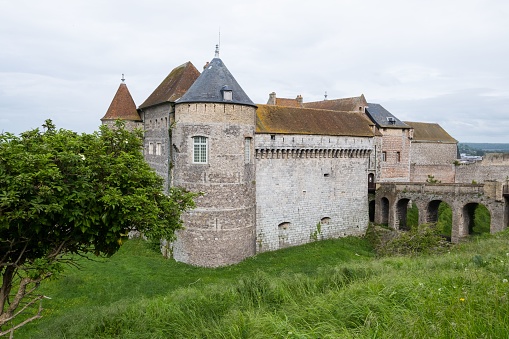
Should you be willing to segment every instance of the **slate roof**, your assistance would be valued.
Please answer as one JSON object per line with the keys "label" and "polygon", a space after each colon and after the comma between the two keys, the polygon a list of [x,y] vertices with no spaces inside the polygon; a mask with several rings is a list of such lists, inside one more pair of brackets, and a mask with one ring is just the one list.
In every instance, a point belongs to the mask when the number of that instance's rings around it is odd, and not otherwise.
{"label": "slate roof", "polygon": [[316,135],[351,136],[373,137],[374,133],[371,127],[374,124],[362,114],[351,112],[341,112],[328,110],[314,109],[269,105],[259,105],[256,112],[257,118],[256,133],[273,134],[293,134]]}
{"label": "slate roof", "polygon": [[366,109],[366,113],[378,127],[387,128],[409,129],[411,127],[401,121],[396,117],[379,104],[372,103],[368,103],[368,107]]}
{"label": "slate roof", "polygon": [[413,142],[427,142],[450,143],[457,143],[458,141],[449,135],[439,124],[435,123],[414,122],[410,122],[406,121],[405,123],[410,126],[414,129],[413,136]]}
{"label": "slate roof", "polygon": [[131,121],[142,121],[137,111],[135,103],[125,83],[121,83],[106,113],[102,119],[101,117],[101,121],[108,120],[115,120],[119,119]]}
{"label": "slate roof", "polygon": [[168,102],[174,102],[185,94],[185,93],[200,75],[200,73],[191,62],[187,62],[173,69],[170,73],[145,101],[140,105],[140,109]]}
{"label": "slate roof", "polygon": [[313,102],[309,102],[303,103],[303,107],[308,108],[325,109],[329,110],[342,111],[362,111],[358,109],[360,107],[364,108],[367,104],[366,100],[363,94],[358,97],[345,98],[329,100],[325,100]]}
{"label": "slate roof", "polygon": [[[202,73],[189,89],[176,103],[191,103],[196,102],[227,103],[256,106],[243,90],[229,71],[220,58],[216,57],[209,63]],[[232,91],[232,96],[233,96],[231,101],[223,101],[222,93],[221,91],[225,85],[226,87]]]}

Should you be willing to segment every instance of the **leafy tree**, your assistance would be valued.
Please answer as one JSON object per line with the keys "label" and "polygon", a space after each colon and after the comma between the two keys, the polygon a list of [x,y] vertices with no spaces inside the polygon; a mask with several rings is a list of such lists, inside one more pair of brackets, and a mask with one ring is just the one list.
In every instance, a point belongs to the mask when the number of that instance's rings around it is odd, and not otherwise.
{"label": "leafy tree", "polygon": [[[57,130],[51,121],[47,120],[42,131],[37,129],[22,133],[19,137],[9,133],[0,134],[0,274],[2,278],[0,289],[0,336],[10,333],[27,323],[41,317],[41,302],[44,296],[36,294],[36,289],[40,282],[59,272],[65,263],[73,265],[73,255],[85,255],[90,254],[110,256],[116,252],[129,231],[136,230],[151,239],[174,239],[174,231],[182,227],[181,213],[193,207],[194,194],[179,188],[171,188],[167,196],[162,191],[163,181],[146,163],[140,150],[142,146],[141,131],[128,132],[120,121],[113,130],[101,125],[100,131],[92,134],[80,134],[67,130]],[[34,312],[27,315],[28,309]]]}

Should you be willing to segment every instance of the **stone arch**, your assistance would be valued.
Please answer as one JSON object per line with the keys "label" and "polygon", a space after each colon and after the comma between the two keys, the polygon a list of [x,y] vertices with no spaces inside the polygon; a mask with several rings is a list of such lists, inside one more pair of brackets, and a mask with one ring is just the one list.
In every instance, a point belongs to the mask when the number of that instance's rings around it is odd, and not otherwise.
{"label": "stone arch", "polygon": [[[491,211],[484,205],[477,202],[471,202],[464,205],[462,210],[464,230],[469,232],[467,234],[479,234],[487,232],[490,232],[491,224]],[[486,221],[485,218],[489,218]]]}
{"label": "stone arch", "polygon": [[388,225],[389,223],[389,216],[390,206],[388,198],[384,197],[383,196],[380,200],[380,205],[381,209],[380,213],[380,223],[384,225]]}
{"label": "stone arch", "polygon": [[396,205],[396,213],[395,228],[401,230],[409,230],[409,228],[407,225],[407,212],[408,206],[411,200],[407,198],[403,198],[399,200],[398,201]]}

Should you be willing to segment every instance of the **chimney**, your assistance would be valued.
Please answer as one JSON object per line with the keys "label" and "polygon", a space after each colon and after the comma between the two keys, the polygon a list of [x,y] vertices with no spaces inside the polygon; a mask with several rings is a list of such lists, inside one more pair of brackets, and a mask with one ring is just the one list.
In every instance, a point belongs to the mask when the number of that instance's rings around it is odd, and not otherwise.
{"label": "chimney", "polygon": [[276,105],[276,94],[277,93],[273,92],[269,94],[269,100],[267,101],[267,105]]}
{"label": "chimney", "polygon": [[297,95],[296,99],[297,103],[301,106],[299,107],[303,107],[303,99],[302,95],[298,94],[300,95]]}

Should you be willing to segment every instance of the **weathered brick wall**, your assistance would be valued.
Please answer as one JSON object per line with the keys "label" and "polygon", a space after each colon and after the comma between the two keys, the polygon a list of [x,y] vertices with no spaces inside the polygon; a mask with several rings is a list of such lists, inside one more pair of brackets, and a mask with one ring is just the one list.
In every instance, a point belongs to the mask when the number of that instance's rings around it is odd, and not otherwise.
{"label": "weathered brick wall", "polygon": [[505,181],[509,176],[509,154],[494,153],[490,154],[486,154],[482,161],[480,161],[470,164],[462,164],[456,167],[456,183],[470,183],[474,181],[478,183],[483,183],[484,181],[491,180]]}
{"label": "weathered brick wall", "polygon": [[[386,128],[382,128],[381,148],[381,152],[379,152],[380,170],[379,181],[381,182],[410,181],[410,148],[409,129]],[[382,160],[382,156],[385,152],[386,157],[385,161]]]}
{"label": "weathered brick wall", "polygon": [[[173,245],[173,255],[176,260],[195,265],[212,267],[233,264],[255,254],[255,181],[254,148],[255,107],[227,104],[177,104],[175,114],[175,127],[172,133],[175,163],[173,181],[174,186],[181,186],[196,192],[204,192],[203,196],[195,199],[197,207],[183,216],[185,230],[178,232],[176,241]],[[193,164],[193,140],[194,136],[205,136],[208,141],[208,160],[206,164]],[[245,160],[245,138],[252,138],[249,159]]]}
{"label": "weathered brick wall", "polygon": [[144,131],[144,157],[147,162],[156,172],[160,176],[164,179],[164,188],[166,192],[169,184],[169,161],[170,153],[169,130],[171,123],[171,118],[169,117],[173,115],[173,106],[169,103],[164,104],[147,108],[142,112]]}
{"label": "weathered brick wall", "polygon": [[320,239],[364,234],[369,220],[368,212],[367,171],[370,154],[373,148],[373,138],[335,137],[299,135],[280,135],[258,134],[256,138],[256,187],[257,203],[256,212],[257,224],[256,233],[257,251],[262,252],[301,244]]}

